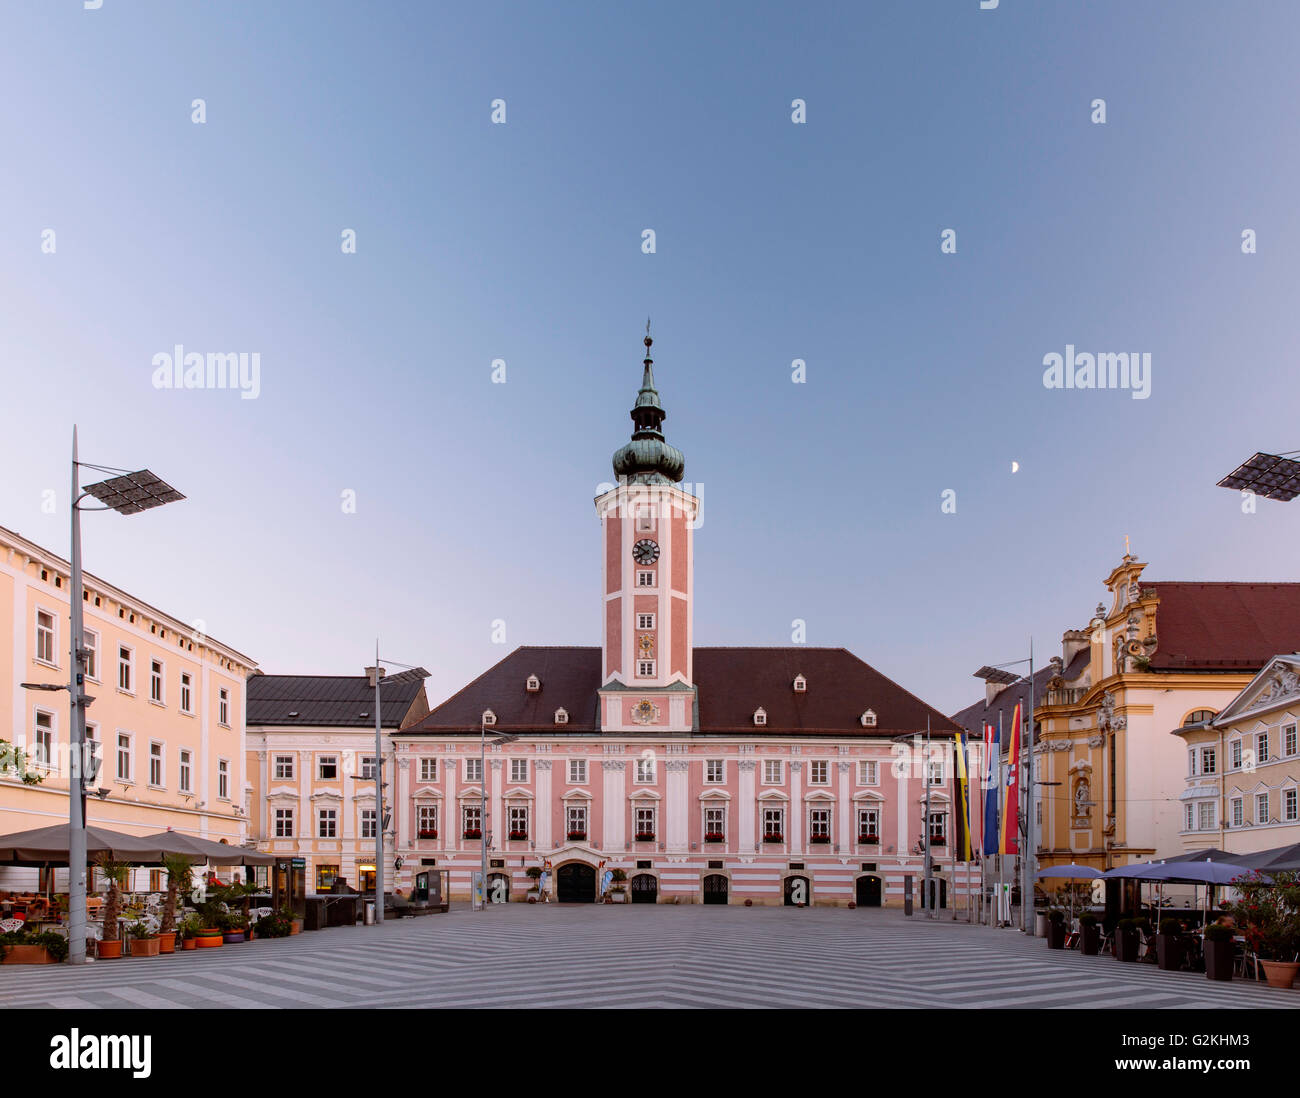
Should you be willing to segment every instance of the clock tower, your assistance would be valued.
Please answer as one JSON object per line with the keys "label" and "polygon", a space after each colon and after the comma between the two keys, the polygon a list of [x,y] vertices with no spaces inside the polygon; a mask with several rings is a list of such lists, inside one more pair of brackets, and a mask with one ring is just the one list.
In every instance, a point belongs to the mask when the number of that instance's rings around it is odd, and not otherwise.
{"label": "clock tower", "polygon": [[630,415],[633,423],[632,439],[612,456],[616,484],[594,500],[604,536],[602,592],[603,609],[600,720],[602,731],[690,732],[696,725],[695,689],[692,677],[692,538],[700,501],[680,486],[684,471],[683,453],[666,443],[661,427],[666,415],[655,386],[650,351],[652,343],[647,322],[643,381]]}

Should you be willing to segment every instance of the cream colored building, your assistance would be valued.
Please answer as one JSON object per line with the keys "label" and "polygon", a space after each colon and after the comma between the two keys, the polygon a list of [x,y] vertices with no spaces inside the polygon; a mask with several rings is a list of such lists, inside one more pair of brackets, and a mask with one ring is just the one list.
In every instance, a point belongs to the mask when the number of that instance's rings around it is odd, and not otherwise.
{"label": "cream colored building", "polygon": [[[329,891],[336,879],[360,891],[374,890],[376,850],[375,749],[374,691],[364,676],[258,675],[248,680],[248,784],[246,796],[251,836],[263,852],[275,854],[290,871],[297,865],[301,882],[294,887],[295,896]],[[385,677],[381,685],[385,803],[390,822],[385,834],[385,892],[391,892],[396,878],[394,797],[405,805],[407,777],[404,767],[394,775],[391,735],[422,719],[429,710],[423,682],[428,672],[419,668]]]}
{"label": "cream colored building", "polygon": [[[87,801],[87,823],[142,836],[171,827],[216,841],[242,843],[247,828],[242,799],[245,777],[244,718],[246,676],[257,666],[249,657],[87,572],[83,600],[85,645],[91,652],[85,691],[94,699],[87,709],[87,737],[94,742],[99,769]],[[21,682],[66,685],[70,677],[70,565],[66,560],[10,531],[0,528],[0,618],[11,624],[0,632],[0,711],[8,715],[8,728],[0,736],[27,752],[29,767],[43,779],[36,785],[25,785],[13,769],[0,773],[0,835],[68,821],[70,715],[67,691],[38,692],[21,688]],[[38,870],[0,868],[0,889],[33,887]],[[149,870],[138,872],[132,887],[150,888]]]}
{"label": "cream colored building", "polygon": [[1185,786],[1181,796],[1183,818],[1182,839],[1187,851],[1215,847],[1229,852],[1247,854],[1300,842],[1300,655],[1275,656],[1215,718],[1173,730],[1186,751]]}

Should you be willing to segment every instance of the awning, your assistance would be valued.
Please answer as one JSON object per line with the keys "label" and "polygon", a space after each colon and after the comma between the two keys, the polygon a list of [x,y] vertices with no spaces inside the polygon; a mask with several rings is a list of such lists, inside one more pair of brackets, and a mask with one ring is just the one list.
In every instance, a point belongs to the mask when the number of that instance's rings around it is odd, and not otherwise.
{"label": "awning", "polygon": [[268,866],[277,861],[273,855],[260,853],[252,849],[223,843],[171,830],[145,837],[147,841],[155,842],[187,856],[196,861],[216,865]]}
{"label": "awning", "polygon": [[[0,836],[0,865],[43,867],[53,865],[67,865],[69,860],[69,824],[61,824]],[[144,837],[134,836],[99,827],[86,827],[87,864],[91,864],[101,857],[135,865],[159,865],[167,855],[178,852],[172,844],[159,843],[159,836]]]}

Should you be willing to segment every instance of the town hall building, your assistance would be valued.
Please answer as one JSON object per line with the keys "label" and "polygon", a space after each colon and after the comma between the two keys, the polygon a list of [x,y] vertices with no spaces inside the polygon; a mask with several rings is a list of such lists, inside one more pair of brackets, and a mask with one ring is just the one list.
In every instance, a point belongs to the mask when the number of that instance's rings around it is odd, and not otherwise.
{"label": "town hall building", "polygon": [[[416,722],[391,733],[395,771],[393,838],[398,888],[406,892],[422,869],[447,870],[452,899],[469,899],[486,829],[490,844],[487,894],[494,899],[524,900],[534,866],[546,873],[548,900],[593,903],[607,888],[607,873],[623,869],[631,902],[901,905],[909,882],[919,900],[927,836],[944,905],[966,893],[966,872],[953,864],[952,721],[843,648],[696,647],[693,629],[693,540],[699,500],[682,487],[685,457],[664,438],[665,411],[656,388],[647,333],[642,385],[631,410],[632,436],[612,457],[616,485],[594,500],[604,546],[600,590],[602,633],[599,647],[520,647]],[[482,770],[481,736],[490,743]],[[934,751],[922,750],[928,726]]]}

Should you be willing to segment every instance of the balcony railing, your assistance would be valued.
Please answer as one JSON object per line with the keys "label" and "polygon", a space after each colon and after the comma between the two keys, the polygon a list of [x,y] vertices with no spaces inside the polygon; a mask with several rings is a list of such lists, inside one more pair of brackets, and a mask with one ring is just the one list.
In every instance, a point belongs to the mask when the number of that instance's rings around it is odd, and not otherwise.
{"label": "balcony railing", "polygon": [[1043,696],[1037,704],[1048,706],[1060,706],[1077,704],[1087,692],[1087,688],[1066,688],[1045,691]]}

